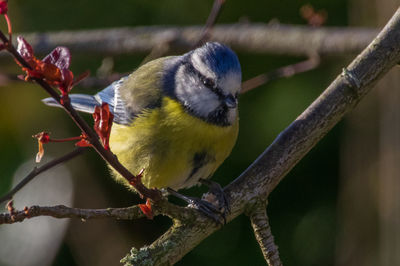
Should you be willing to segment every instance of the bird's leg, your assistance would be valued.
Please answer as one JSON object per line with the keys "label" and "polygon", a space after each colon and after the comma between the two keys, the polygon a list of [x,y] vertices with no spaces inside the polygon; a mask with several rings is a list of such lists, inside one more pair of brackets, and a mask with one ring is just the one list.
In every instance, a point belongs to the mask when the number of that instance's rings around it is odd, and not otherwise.
{"label": "bird's leg", "polygon": [[206,179],[202,179],[202,178],[198,181],[202,184],[208,187],[209,191],[202,196],[202,199],[209,202],[213,203],[214,206],[218,206],[220,212],[225,216],[230,212],[230,207],[228,199],[225,194],[221,185],[213,181]]}
{"label": "bird's leg", "polygon": [[193,197],[186,196],[179,193],[171,188],[168,187],[166,190],[167,190],[169,194],[181,199],[189,204],[187,206],[196,209],[219,224],[226,224],[226,222],[225,213],[222,212],[211,203],[205,200]]}

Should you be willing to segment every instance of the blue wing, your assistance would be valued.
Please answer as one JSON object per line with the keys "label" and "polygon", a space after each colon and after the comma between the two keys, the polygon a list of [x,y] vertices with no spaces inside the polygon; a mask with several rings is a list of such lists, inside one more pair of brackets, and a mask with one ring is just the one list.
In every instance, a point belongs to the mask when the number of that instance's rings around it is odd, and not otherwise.
{"label": "blue wing", "polygon": [[[74,94],[69,95],[70,97],[72,106],[78,111],[89,113],[93,113],[96,106],[101,106],[103,102],[108,104],[112,113],[114,114],[114,122],[120,124],[130,124],[134,118],[134,114],[127,109],[124,101],[122,100],[120,92],[121,85],[126,81],[127,77],[124,77],[119,80],[114,82],[96,95]],[[52,98],[47,98],[42,100],[46,105],[60,107],[60,105]]]}

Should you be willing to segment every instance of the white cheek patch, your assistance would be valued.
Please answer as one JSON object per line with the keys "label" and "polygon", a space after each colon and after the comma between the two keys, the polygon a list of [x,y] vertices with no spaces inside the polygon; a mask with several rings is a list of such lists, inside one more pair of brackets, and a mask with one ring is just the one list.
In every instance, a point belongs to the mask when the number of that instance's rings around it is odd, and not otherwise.
{"label": "white cheek patch", "polygon": [[177,79],[175,92],[178,99],[186,106],[192,110],[197,114],[202,117],[206,118],[209,114],[211,112],[217,108],[220,104],[218,97],[215,93],[212,92],[201,83],[198,82],[195,76],[185,75],[183,67],[178,70],[177,75],[176,74]]}
{"label": "white cheek patch", "polygon": [[207,117],[208,116],[210,112],[214,111],[220,104],[218,97],[213,93],[209,91],[204,91],[201,93],[196,94],[191,97],[191,106],[199,115],[203,117]]}

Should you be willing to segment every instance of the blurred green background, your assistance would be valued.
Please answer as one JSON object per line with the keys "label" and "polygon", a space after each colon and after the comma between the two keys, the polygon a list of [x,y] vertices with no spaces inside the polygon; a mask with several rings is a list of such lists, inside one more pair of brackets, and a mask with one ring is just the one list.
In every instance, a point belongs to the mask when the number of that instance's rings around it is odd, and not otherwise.
{"label": "blurred green background", "polygon": [[[335,265],[336,239],[338,231],[338,208],[340,148],[344,125],[339,124],[293,169],[272,194],[269,199],[268,211],[272,228],[284,265]],[[141,1],[70,0],[66,1],[54,0],[14,0],[9,3],[9,12],[15,32],[72,30],[144,25],[181,25],[204,24],[213,2],[181,0]],[[224,186],[241,173],[273,140],[288,125],[323,91],[352,57],[339,57],[325,58],[317,69],[286,79],[274,81],[242,96],[240,100],[240,132],[238,141],[231,155],[212,178]],[[59,138],[79,135],[79,131],[62,110],[51,109],[41,104],[40,99],[48,96],[36,85],[20,82],[0,84],[0,168],[2,172],[0,180],[0,195],[10,189],[13,175],[24,161],[34,161],[38,143],[30,136],[44,130]],[[99,220],[82,222],[72,219],[50,265],[118,265],[118,261],[134,246],[138,248],[145,244],[149,244],[168,228],[169,220],[163,217],[156,217],[153,222],[148,220],[130,221]],[[323,9],[328,13],[327,26],[348,26],[348,0],[321,0],[301,1],[279,0],[248,0],[244,1],[227,1],[217,23],[233,23],[245,19],[251,22],[266,22],[277,20],[282,23],[307,24],[298,11],[305,4],[310,4],[316,9]],[[241,216],[204,241],[176,265],[265,265],[264,261],[247,217]],[[72,176],[74,199],[73,206],[87,208],[121,207],[131,205],[140,201],[136,195],[128,192],[125,188],[113,182],[104,163],[91,151],[67,164]],[[243,72],[243,81],[254,76],[303,59],[299,58],[253,54],[239,54]],[[104,58],[100,56],[72,56],[72,71],[77,74],[89,69],[93,76]],[[133,71],[147,54],[114,56],[115,71],[123,73]],[[45,159],[63,154],[73,148],[73,144],[47,144]],[[2,56],[0,60],[0,73],[21,73],[10,58]],[[73,91],[93,94],[101,88],[84,89],[77,86]],[[183,193],[201,195],[205,188],[197,188]],[[2,241],[0,236],[0,249],[5,248],[12,239]],[[51,190],[44,182],[42,190]],[[0,28],[5,29],[3,21]],[[40,190],[32,193],[41,194]],[[28,201],[26,205],[34,204]]]}

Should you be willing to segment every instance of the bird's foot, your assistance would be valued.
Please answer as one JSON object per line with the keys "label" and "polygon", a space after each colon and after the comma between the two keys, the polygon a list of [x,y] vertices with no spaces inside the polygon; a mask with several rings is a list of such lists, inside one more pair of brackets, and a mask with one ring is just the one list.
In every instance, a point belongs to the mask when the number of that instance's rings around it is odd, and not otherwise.
{"label": "bird's foot", "polygon": [[207,193],[203,194],[202,199],[213,204],[213,205],[218,207],[219,211],[225,216],[230,213],[230,207],[228,199],[220,184],[217,183],[213,181],[205,179],[199,179],[199,182],[209,188],[209,190]]}
{"label": "bird's foot", "polygon": [[220,208],[215,206],[212,202],[207,201],[204,197],[201,199],[193,197],[189,197],[181,194],[174,190],[170,188],[166,188],[169,194],[181,199],[186,202],[188,203],[188,207],[193,208],[199,211],[216,222],[218,224],[226,224],[226,212],[221,212]]}

